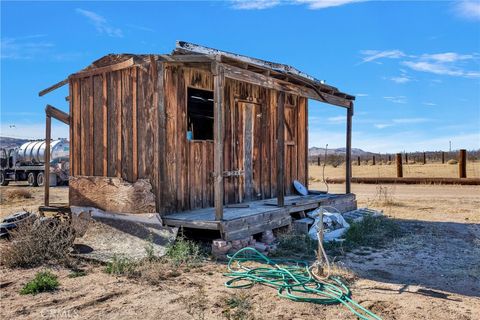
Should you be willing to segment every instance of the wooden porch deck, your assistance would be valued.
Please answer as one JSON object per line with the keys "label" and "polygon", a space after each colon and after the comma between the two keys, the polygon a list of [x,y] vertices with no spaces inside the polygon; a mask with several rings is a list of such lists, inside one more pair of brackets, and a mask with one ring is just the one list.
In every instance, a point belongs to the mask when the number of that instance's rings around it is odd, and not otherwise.
{"label": "wooden porch deck", "polygon": [[163,217],[163,221],[166,225],[173,226],[197,229],[219,230],[225,240],[232,240],[244,238],[254,234],[288,225],[292,222],[291,214],[308,210],[314,209],[320,206],[331,206],[337,208],[340,212],[344,212],[356,209],[356,205],[355,194],[313,194],[305,196],[285,196],[285,207],[278,207],[276,198],[248,202],[240,204],[249,207],[224,206],[224,217],[222,221],[215,221],[215,208],[206,208],[170,214]]}

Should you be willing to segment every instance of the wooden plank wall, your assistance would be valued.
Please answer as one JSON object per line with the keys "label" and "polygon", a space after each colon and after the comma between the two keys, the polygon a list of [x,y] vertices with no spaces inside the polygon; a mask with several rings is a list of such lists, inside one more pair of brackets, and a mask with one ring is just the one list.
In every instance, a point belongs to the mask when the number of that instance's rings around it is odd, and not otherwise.
{"label": "wooden plank wall", "polygon": [[[70,79],[72,128],[72,175],[120,177],[129,182],[134,182],[139,178],[149,179],[156,197],[157,209],[161,214],[213,206],[214,198],[212,174],[213,170],[213,141],[190,141],[186,140],[187,122],[187,91],[189,87],[213,91],[213,76],[208,68],[192,68],[173,63],[161,63],[152,59],[153,63],[79,79]],[[252,106],[253,145],[252,150],[253,175],[252,193],[253,199],[270,198],[276,196],[276,104],[278,92],[243,82],[226,79],[225,88],[225,108],[224,167],[227,172],[243,167],[243,152],[235,147],[235,141],[243,136],[243,124],[239,122],[239,112],[246,105]],[[307,157],[307,99],[287,94],[286,105],[286,121],[291,128],[285,154],[285,179],[287,195],[292,193],[292,181],[296,179],[306,184],[308,175],[306,163]],[[244,177],[226,177],[224,183],[226,204],[237,203],[242,200]]]}
{"label": "wooden plank wall", "polygon": [[[158,197],[159,190],[158,169],[158,107],[153,99],[154,87],[157,82],[156,69],[151,66],[146,68],[133,67],[112,72],[79,79],[70,79],[71,97],[71,114],[73,121],[72,132],[73,142],[71,147],[72,171],[72,176],[96,176],[119,177],[129,182],[135,182],[138,178],[149,179],[152,185],[154,194]],[[161,211],[162,207],[161,203],[157,199],[157,211]]]}

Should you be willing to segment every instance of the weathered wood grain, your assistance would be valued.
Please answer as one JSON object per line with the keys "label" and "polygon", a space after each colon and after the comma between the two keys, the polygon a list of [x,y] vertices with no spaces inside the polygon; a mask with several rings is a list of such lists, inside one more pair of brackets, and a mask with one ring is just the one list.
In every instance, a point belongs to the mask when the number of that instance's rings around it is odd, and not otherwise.
{"label": "weathered wood grain", "polygon": [[156,212],[155,196],[152,192],[152,187],[148,179],[140,179],[134,183],[129,183],[120,178],[112,177],[77,176],[71,178],[69,182],[70,190],[69,194],[70,198],[70,205],[95,207],[105,211],[123,213],[151,213]]}

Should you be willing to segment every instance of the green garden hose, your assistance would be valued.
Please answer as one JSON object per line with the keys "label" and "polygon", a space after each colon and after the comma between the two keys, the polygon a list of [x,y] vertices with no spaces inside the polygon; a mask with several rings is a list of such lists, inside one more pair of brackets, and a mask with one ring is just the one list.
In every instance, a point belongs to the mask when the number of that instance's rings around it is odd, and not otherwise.
{"label": "green garden hose", "polygon": [[[277,292],[280,297],[299,302],[308,302],[329,305],[341,303],[353,312],[359,319],[368,320],[372,319],[381,320],[381,318],[365,308],[352,299],[350,290],[338,277],[329,277],[328,281],[322,281],[314,277],[311,272],[307,262],[303,261],[288,259],[271,259],[267,257],[254,248],[247,247],[237,251],[234,255],[229,256],[228,271],[225,275],[233,278],[225,283],[225,286],[229,288],[250,288],[256,283],[264,284],[273,287],[277,288]],[[262,264],[262,266],[256,267],[248,267],[243,263],[248,261]]]}

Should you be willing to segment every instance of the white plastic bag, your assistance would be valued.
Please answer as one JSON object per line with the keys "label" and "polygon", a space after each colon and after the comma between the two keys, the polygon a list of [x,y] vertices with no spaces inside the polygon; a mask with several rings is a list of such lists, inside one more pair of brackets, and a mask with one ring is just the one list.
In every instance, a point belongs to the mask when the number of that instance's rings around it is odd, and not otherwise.
{"label": "white plastic bag", "polygon": [[340,238],[347,231],[350,226],[343,217],[340,213],[336,213],[328,212],[321,207],[307,214],[310,217],[315,219],[314,223],[310,229],[308,233],[311,239],[318,240],[318,236],[317,234],[320,221],[320,214],[323,210],[323,217],[324,241],[330,242]]}

